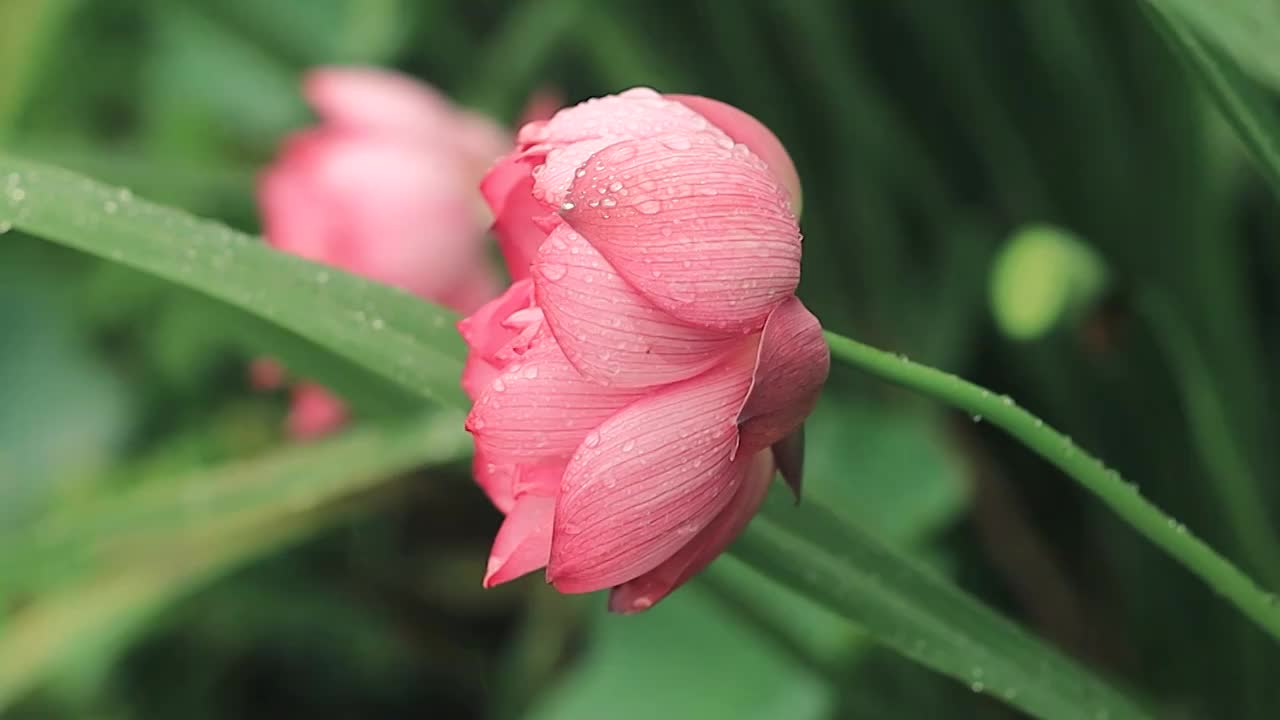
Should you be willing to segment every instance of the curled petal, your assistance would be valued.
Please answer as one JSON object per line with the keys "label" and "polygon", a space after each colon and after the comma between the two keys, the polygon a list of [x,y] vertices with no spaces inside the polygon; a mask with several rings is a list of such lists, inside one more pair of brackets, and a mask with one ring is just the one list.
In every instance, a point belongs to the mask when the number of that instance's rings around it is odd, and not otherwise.
{"label": "curled petal", "polygon": [[533,295],[533,286],[531,280],[516,281],[501,295],[478,308],[473,314],[459,321],[458,330],[469,348],[487,360],[494,360],[502,348],[513,340],[518,332],[507,323],[512,315],[531,306]]}
{"label": "curled petal", "polygon": [[800,426],[813,409],[829,370],[830,356],[819,322],[803,305],[798,298],[791,297],[770,315],[760,339],[751,389],[747,395],[738,417],[741,428],[741,443],[745,453],[754,453],[781,441]]}
{"label": "curled petal", "polygon": [[664,384],[692,377],[724,359],[724,353],[743,337],[689,325],[658,309],[621,278],[592,245],[566,224],[559,225],[542,245],[534,269],[535,297],[554,336],[570,362],[587,377],[609,385],[624,387],[643,387]]}
{"label": "curled petal", "polygon": [[531,166],[513,155],[508,155],[499,160],[489,171],[481,182],[480,189],[494,216],[493,227],[510,274],[515,282],[528,277],[530,264],[546,234],[534,221],[535,217],[546,214],[547,209],[532,197],[533,181]]}
{"label": "curled petal", "polygon": [[686,322],[707,328],[746,333],[758,332],[771,311],[794,292],[799,280],[801,244],[797,221],[789,209],[786,194],[767,167],[742,146],[712,141],[706,135],[692,134],[622,141],[597,152],[574,183],[561,215],[596,247],[626,281],[661,309]]}
{"label": "curled petal", "polygon": [[530,494],[526,494],[518,498],[499,531],[491,551],[483,584],[487,588],[512,580],[547,565],[550,550],[555,501],[554,497]]}
{"label": "curled petal", "polygon": [[467,419],[467,429],[473,433],[478,448],[495,462],[537,462],[558,458],[567,459],[594,428],[639,397],[643,391],[604,387],[586,378],[570,365],[553,341],[535,343],[520,360],[506,367],[482,392]]}
{"label": "curled petal", "polygon": [[779,139],[760,121],[743,111],[723,102],[701,96],[672,94],[665,97],[681,103],[702,115],[736,142],[744,144],[758,157],[766,163],[775,176],[789,192],[795,213],[800,215],[801,190],[799,177],[794,164]]}
{"label": "curled petal", "polygon": [[529,307],[532,301],[532,283],[528,279],[514,283],[500,296],[483,305],[472,314],[458,322],[458,330],[468,346],[468,357],[463,371],[461,383],[468,396],[474,400],[496,378],[505,362],[497,356],[517,338],[518,331],[507,322],[512,315]]}
{"label": "curled petal", "polygon": [[770,448],[775,463],[779,472],[791,490],[796,501],[800,501],[803,483],[804,456],[805,442],[804,428],[803,423],[781,439],[773,443]]}
{"label": "curled petal", "polygon": [[613,589],[610,595],[609,608],[612,612],[628,614],[648,609],[707,566],[731,544],[755,515],[766,494],[775,470],[774,463],[768,452],[760,452],[753,456],[741,456],[735,464],[745,477],[733,499],[706,528],[668,559],[650,571]]}
{"label": "curled petal", "polygon": [[741,352],[728,362],[690,380],[677,383],[635,402],[603,423],[598,430],[587,436],[568,464],[561,484],[548,578],[561,592],[588,592],[618,585],[642,575],[668,559],[705,527],[730,503],[744,475],[733,460],[737,447],[736,414],[750,381],[750,356]]}
{"label": "curled petal", "polygon": [[526,125],[517,139],[525,148],[525,157],[543,160],[536,173],[534,195],[550,207],[558,207],[564,202],[576,174],[594,153],[619,141],[675,133],[702,133],[713,139],[728,139],[721,131],[687,106],[665,98],[649,88],[635,88],[616,95],[592,99],[558,112],[548,122]]}

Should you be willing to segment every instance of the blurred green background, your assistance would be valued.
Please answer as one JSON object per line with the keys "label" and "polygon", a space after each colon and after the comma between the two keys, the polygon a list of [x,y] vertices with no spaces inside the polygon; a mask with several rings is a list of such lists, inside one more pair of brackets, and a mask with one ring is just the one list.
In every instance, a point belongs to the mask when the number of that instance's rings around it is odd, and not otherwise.
{"label": "blurred green background", "polygon": [[[297,90],[301,72],[322,62],[395,66],[510,124],[533,92],[546,89],[571,102],[637,85],[717,97],[753,113],[777,133],[796,160],[804,187],[805,260],[801,296],[829,328],[971,378],[1018,401],[1096,453],[1187,526],[1273,587],[1280,573],[1276,360],[1280,353],[1280,220],[1275,199],[1227,125],[1133,0],[624,0],[608,3],[579,0],[0,0],[0,147],[132,188],[135,193],[256,231],[254,180],[286,133],[312,122]],[[252,392],[245,375],[257,330],[191,292],[0,227],[0,718],[535,718],[541,720],[1016,717],[1016,711],[874,647],[856,629],[725,559],[658,608],[635,618],[606,617],[601,596],[558,597],[534,577],[488,592],[479,586],[498,517],[468,478],[463,449],[442,444],[436,468],[394,467],[322,507],[260,504],[272,522],[208,524],[175,513],[219,487],[251,487],[261,456],[281,446],[286,396]],[[808,431],[811,494],[913,551],[971,592],[1078,658],[1128,683],[1170,718],[1271,718],[1280,708],[1280,649],[1058,474],[995,430],[838,368]],[[51,554],[26,557],[27,542],[45,532],[67,540]],[[323,471],[323,462],[272,455],[301,478]],[[21,563],[39,564],[40,582],[6,583],[6,573]],[[76,559],[107,542],[109,563]],[[359,431],[333,453],[361,452]]]}

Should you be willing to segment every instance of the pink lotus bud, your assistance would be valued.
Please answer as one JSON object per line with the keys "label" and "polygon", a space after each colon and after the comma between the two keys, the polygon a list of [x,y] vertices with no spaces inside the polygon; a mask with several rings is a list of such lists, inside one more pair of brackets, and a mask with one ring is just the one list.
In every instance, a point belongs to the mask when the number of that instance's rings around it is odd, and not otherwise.
{"label": "pink lotus bud", "polygon": [[[259,192],[266,241],[278,249],[368,277],[467,313],[497,295],[499,285],[485,258],[484,240],[490,217],[475,190],[481,177],[510,143],[505,133],[488,118],[461,110],[431,88],[396,73],[368,68],[328,68],[311,71],[304,81],[304,93],[320,118],[320,125],[300,131],[286,141],[277,160],[261,177]],[[317,399],[324,389],[297,390],[289,426],[295,435],[314,435],[338,426],[345,414],[334,397],[322,405]]]}
{"label": "pink lotus bud", "polygon": [[734,539],[755,513],[779,464],[795,475],[800,464],[792,442],[826,378],[830,358],[817,321],[795,297],[802,241],[790,200],[800,192],[794,167],[777,139],[749,115],[716,101],[637,89],[573,106],[521,129],[516,150],[494,166],[482,185],[515,285],[458,326],[471,351],[462,384],[475,403],[466,423],[476,442],[475,478],[507,518],[493,547],[485,580],[486,587],[546,566],[548,580],[565,593],[613,588],[612,609],[625,613],[648,608],[709,563]]}

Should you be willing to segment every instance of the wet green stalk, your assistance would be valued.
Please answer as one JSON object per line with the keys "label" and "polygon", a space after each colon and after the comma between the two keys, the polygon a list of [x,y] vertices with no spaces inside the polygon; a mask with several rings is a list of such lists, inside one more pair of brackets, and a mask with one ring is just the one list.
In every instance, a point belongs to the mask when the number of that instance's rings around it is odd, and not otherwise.
{"label": "wet green stalk", "polygon": [[1031,450],[1044,458],[1094,495],[1159,548],[1181,563],[1268,633],[1280,641],[1280,601],[1225,558],[1188,531],[1186,527],[1145,499],[1134,485],[1123,480],[1119,474],[1076,446],[1072,440],[1019,406],[1009,396],[999,395],[951,374],[913,362],[901,356],[880,350],[830,332],[826,336],[834,357],[882,379],[943,402],[1000,427]]}

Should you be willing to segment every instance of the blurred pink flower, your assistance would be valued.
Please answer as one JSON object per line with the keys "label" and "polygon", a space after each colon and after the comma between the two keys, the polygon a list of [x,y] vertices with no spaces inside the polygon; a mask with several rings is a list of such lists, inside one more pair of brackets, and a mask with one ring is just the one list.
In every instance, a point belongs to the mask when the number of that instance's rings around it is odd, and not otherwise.
{"label": "blurred pink flower", "polygon": [[[473,310],[500,292],[497,278],[485,258],[484,238],[491,219],[475,188],[488,167],[510,146],[508,135],[488,118],[458,108],[432,88],[397,73],[369,68],[324,68],[311,71],[304,80],[304,93],[321,122],[288,138],[274,164],[262,175],[258,191],[266,240],[276,248],[389,284],[465,313]],[[316,385],[297,386],[288,427],[295,436],[308,437],[326,433],[341,424],[346,414],[340,402]],[[267,381],[269,366],[258,363],[254,382]]]}
{"label": "blurred pink flower", "polygon": [[794,296],[800,269],[801,240],[791,201],[800,191],[793,164],[776,138],[755,119],[718,101],[637,89],[580,104],[520,129],[516,150],[498,162],[482,183],[514,285],[458,325],[471,351],[462,384],[475,403],[466,423],[476,442],[475,478],[506,517],[491,552],[484,585],[491,586],[546,566],[548,580],[565,593],[613,588],[610,607],[622,613],[647,609],[714,559],[753,517],[779,464],[798,488],[797,459],[782,451],[810,411],[828,371],[829,355],[818,322]]}

